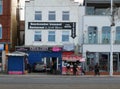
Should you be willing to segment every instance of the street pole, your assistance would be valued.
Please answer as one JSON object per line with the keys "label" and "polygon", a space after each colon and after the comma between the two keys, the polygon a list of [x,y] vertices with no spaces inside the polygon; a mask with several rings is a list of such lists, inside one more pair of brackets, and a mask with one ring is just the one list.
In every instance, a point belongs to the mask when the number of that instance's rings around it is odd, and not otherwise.
{"label": "street pole", "polygon": [[114,23],[114,19],[113,6],[113,0],[111,0],[111,21],[112,19],[111,24],[111,37],[110,50],[110,76],[113,76],[113,28],[115,24]]}

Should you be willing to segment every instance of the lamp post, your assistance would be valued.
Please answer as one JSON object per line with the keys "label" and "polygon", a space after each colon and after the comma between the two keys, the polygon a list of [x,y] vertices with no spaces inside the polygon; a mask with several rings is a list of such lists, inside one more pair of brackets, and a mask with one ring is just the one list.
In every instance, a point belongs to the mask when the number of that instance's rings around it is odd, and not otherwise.
{"label": "lamp post", "polygon": [[110,50],[110,76],[113,76],[113,31],[115,23],[114,22],[114,18],[113,5],[113,0],[111,0],[111,21],[112,19],[111,24],[111,37]]}

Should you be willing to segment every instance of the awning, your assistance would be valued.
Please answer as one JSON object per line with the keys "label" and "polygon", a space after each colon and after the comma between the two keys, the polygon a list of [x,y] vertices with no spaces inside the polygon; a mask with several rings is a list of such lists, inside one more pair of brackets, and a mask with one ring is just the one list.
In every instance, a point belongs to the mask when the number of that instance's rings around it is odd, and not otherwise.
{"label": "awning", "polygon": [[23,52],[15,51],[16,52],[8,53],[7,56],[28,56],[28,54]]}
{"label": "awning", "polygon": [[77,62],[75,61],[85,62],[85,58],[80,57],[82,56],[72,55],[63,55],[62,58],[62,60],[67,61],[68,61]]}

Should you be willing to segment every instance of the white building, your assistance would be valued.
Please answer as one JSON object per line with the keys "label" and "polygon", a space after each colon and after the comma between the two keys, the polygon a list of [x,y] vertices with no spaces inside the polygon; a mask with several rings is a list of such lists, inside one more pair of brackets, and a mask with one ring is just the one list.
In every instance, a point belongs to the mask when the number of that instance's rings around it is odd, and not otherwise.
{"label": "white building", "polygon": [[[60,53],[61,49],[67,51],[73,51],[74,53],[74,48],[76,53],[80,52],[79,51],[79,47],[77,46],[81,46],[82,42],[83,41],[79,41],[82,40],[82,29],[81,31],[82,25],[82,17],[85,13],[84,7],[80,6],[80,3],[76,2],[74,2],[74,0],[34,0],[28,0],[30,1],[26,1],[25,6],[25,47],[29,47],[29,50],[42,52],[47,56],[40,56],[40,57],[37,61],[41,58],[44,62],[48,62],[46,61],[47,59],[54,60],[52,59],[57,59],[57,69],[59,66],[59,60],[61,60],[61,51]],[[49,52],[49,46],[52,50],[52,52]],[[48,51],[48,53],[46,55],[44,51]],[[55,50],[54,49],[54,47],[57,47],[57,50]],[[32,62],[30,63],[33,63],[33,59],[31,59]],[[73,47],[76,47],[76,50],[75,48]],[[58,57],[56,56],[59,55]],[[56,51],[58,52],[54,52]],[[42,55],[41,53],[40,55]]]}
{"label": "white building", "polygon": [[111,31],[111,22],[110,9],[110,0],[87,0],[85,3],[86,10],[86,14],[83,17],[83,37],[84,41],[83,48],[83,54],[86,58],[86,68],[88,71],[92,71],[94,67],[93,67],[97,61],[100,65],[100,71],[109,71],[110,60],[111,44],[110,46],[111,40],[111,34],[112,32],[113,49],[113,70],[116,71],[120,71],[120,18],[118,18],[117,13],[118,10],[119,12],[120,2],[119,0],[113,0],[114,2],[114,6],[117,8],[115,9],[114,7],[115,12],[115,26],[113,26],[113,31]]}
{"label": "white building", "polygon": [[[51,45],[53,46],[58,45],[71,44],[75,44],[75,45],[79,43],[80,34],[80,21],[81,13],[83,13],[82,11],[80,14],[80,11],[79,4],[73,0],[54,0],[48,1],[50,0],[44,0],[44,3],[43,0],[31,0],[27,2],[26,1],[25,12],[25,45],[28,46],[36,46]],[[72,38],[71,36],[72,34]]]}

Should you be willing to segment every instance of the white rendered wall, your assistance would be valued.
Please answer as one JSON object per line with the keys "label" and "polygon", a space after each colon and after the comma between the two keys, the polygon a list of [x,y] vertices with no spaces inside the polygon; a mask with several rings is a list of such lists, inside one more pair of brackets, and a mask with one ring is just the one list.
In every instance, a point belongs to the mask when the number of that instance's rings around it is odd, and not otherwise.
{"label": "white rendered wall", "polygon": [[[98,44],[84,44],[83,46],[83,50],[84,54],[86,51],[95,52],[110,52],[110,44],[102,44],[102,27],[105,26],[110,26],[111,24],[111,17],[109,16],[84,16],[84,22],[83,29],[84,29],[83,33],[86,38],[88,36],[87,31],[89,26],[96,26],[98,29],[98,36],[99,40],[98,38]],[[120,48],[118,44],[114,44],[113,47],[113,51],[115,52],[119,52]],[[115,40],[115,36],[116,28],[115,30],[116,26],[120,26],[120,22],[115,22],[115,25],[113,33],[113,40]],[[86,39],[85,42],[87,41]]]}
{"label": "white rendered wall", "polygon": [[[80,25],[79,27],[80,21],[79,23],[80,14],[79,9],[80,11],[78,3],[76,3],[70,0],[54,0],[48,1],[50,0],[44,0],[44,3],[43,0],[30,0],[30,2],[27,2],[25,8],[25,45],[33,45],[37,46],[44,45],[62,45],[67,44],[62,42],[62,32],[63,30],[54,29],[51,31],[56,31],[55,34],[56,32],[55,42],[48,42],[48,31],[50,31],[50,29],[48,30],[42,29],[44,30],[37,29],[39,30],[35,29],[28,29],[28,22],[76,22],[76,35],[77,35],[75,39],[74,40],[71,36],[70,39],[70,41],[66,43],[68,44],[69,43],[74,44],[72,43],[78,44],[79,42],[79,40],[78,40],[80,36],[79,37],[80,29]],[[34,32],[36,31],[42,31],[42,42],[35,42],[34,39]],[[70,20],[68,21],[62,21],[62,11],[69,11],[70,13]],[[49,21],[48,18],[48,12],[50,11],[55,11],[56,13],[56,20],[54,21]],[[35,11],[38,11],[36,10],[41,11],[42,11],[42,21],[40,21],[34,20]],[[69,30],[70,32],[70,37],[71,35],[71,30]]]}

